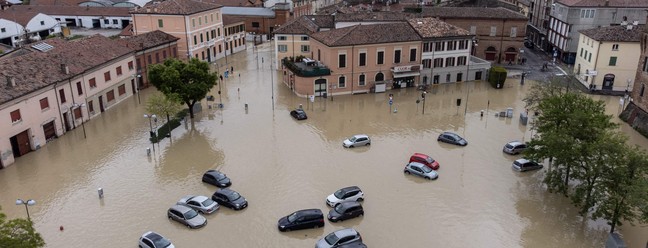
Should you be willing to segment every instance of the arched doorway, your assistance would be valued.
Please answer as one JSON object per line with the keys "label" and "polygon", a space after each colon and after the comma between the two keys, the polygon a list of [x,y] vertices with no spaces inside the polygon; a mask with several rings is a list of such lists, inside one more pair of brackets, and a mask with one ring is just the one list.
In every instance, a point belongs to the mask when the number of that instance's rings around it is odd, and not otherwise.
{"label": "arched doorway", "polygon": [[316,79],[314,83],[314,95],[317,96],[323,96],[327,91],[327,80],[325,79]]}
{"label": "arched doorway", "polygon": [[485,51],[485,59],[489,61],[494,61],[496,57],[497,51],[495,47],[491,46],[489,46]]}
{"label": "arched doorway", "polygon": [[517,49],[513,48],[514,47],[510,47],[506,49],[505,54],[505,61],[509,62],[515,62],[517,55]]}
{"label": "arched doorway", "polygon": [[613,87],[615,76],[614,74],[607,74],[604,76],[602,88],[604,90],[612,90],[613,88]]}
{"label": "arched doorway", "polygon": [[384,74],[381,72],[380,72],[376,74],[375,78],[375,82],[379,82],[384,81]]}

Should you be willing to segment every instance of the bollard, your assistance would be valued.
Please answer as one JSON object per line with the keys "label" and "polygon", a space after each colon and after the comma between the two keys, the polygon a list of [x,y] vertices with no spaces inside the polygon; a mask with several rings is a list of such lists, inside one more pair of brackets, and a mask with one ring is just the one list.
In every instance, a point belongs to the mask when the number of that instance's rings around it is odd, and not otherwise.
{"label": "bollard", "polygon": [[102,188],[98,188],[98,194],[100,199],[103,198],[103,193],[104,193]]}
{"label": "bollard", "polygon": [[483,117],[484,113],[484,110],[481,110],[480,115],[480,117]]}
{"label": "bollard", "polygon": [[302,104],[299,104],[299,109],[303,109],[303,108]]}
{"label": "bollard", "polygon": [[147,157],[148,156],[152,155],[151,154],[151,149],[150,148],[146,148]]}
{"label": "bollard", "polygon": [[396,112],[398,111],[396,107],[395,107],[393,111],[394,113],[398,113]]}
{"label": "bollard", "polygon": [[248,110],[248,103],[245,103],[244,107],[245,105],[245,110]]}

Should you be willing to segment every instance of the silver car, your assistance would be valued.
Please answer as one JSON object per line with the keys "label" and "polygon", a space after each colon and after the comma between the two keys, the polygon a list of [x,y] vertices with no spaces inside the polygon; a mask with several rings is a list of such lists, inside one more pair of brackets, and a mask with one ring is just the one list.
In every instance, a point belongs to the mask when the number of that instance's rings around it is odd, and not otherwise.
{"label": "silver car", "polygon": [[185,225],[190,228],[199,228],[207,224],[206,218],[202,216],[192,208],[182,205],[175,205],[168,209],[168,218],[179,222]]}
{"label": "silver car", "polygon": [[526,159],[518,159],[513,162],[512,168],[517,171],[521,172],[535,170],[544,168],[543,167],[543,165]]}
{"label": "silver car", "polygon": [[503,152],[508,154],[515,155],[520,153],[526,149],[527,147],[527,145],[526,144],[519,141],[512,141],[508,143],[503,147]]}
{"label": "silver car", "polygon": [[346,229],[342,229],[331,233],[319,240],[316,244],[315,248],[330,248],[337,247],[348,244],[358,243],[362,243],[362,238],[359,232],[352,228],[348,228]]}
{"label": "silver car", "polygon": [[219,209],[219,204],[214,201],[208,197],[199,195],[200,196],[188,195],[179,200],[176,204],[188,206],[202,214],[210,214],[214,212]]}
{"label": "silver car", "polygon": [[429,167],[421,163],[415,162],[410,162],[405,166],[404,171],[405,174],[412,174],[420,176],[426,179],[433,180],[438,178],[438,173]]}
{"label": "silver car", "polygon": [[152,231],[148,231],[141,236],[139,240],[139,248],[175,248],[175,246],[171,243],[172,242],[161,235],[157,233]]}
{"label": "silver car", "polygon": [[368,135],[363,134],[359,134],[351,137],[343,141],[343,146],[347,148],[351,148],[353,147],[370,145],[371,141]]}

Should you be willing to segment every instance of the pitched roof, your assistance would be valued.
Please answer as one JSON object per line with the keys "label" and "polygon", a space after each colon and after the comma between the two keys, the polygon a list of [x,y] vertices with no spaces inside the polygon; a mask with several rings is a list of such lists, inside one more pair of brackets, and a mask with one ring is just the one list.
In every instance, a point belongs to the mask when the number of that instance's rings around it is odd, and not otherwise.
{"label": "pitched roof", "polygon": [[154,14],[177,15],[189,15],[215,9],[222,7],[223,6],[215,3],[202,2],[191,0],[166,0],[161,2],[153,1],[149,2],[143,7],[138,8],[130,13],[137,14]]}
{"label": "pitched roof", "polygon": [[23,26],[23,27],[27,26],[28,22],[32,20],[35,16],[39,14],[39,12],[30,10],[20,10],[18,9],[20,8],[16,6],[22,6],[20,5],[14,5],[12,6],[6,10],[0,10],[0,19],[10,20]]}
{"label": "pitched roof", "polygon": [[9,9],[4,11],[27,12],[33,12],[42,13],[48,15],[75,16],[115,16],[130,17],[129,8],[119,7],[95,7],[75,6],[49,5],[12,5]]}
{"label": "pitched roof", "polygon": [[222,17],[223,25],[225,26],[241,22],[245,22],[246,17],[227,15],[222,15]]}
{"label": "pitched roof", "polygon": [[[36,44],[46,43],[55,47],[53,49],[43,52],[37,51],[31,52],[21,56],[10,57],[0,59],[0,104],[2,104],[53,84],[57,82],[62,82],[69,78],[82,73],[87,70],[94,68],[114,59],[131,53],[130,49],[108,38],[101,35],[96,35],[72,41],[65,41],[57,38],[53,39],[49,39]],[[16,81],[16,86],[11,86],[6,83],[6,77],[11,77]],[[65,74],[61,69],[61,64],[67,65],[69,69],[69,74]]]}
{"label": "pitched roof", "polygon": [[319,31],[319,27],[306,16],[301,16],[296,18],[295,18],[284,24],[280,26],[280,27],[273,31],[274,34],[310,34]]}
{"label": "pitched roof", "polygon": [[557,0],[557,2],[567,6],[578,7],[648,7],[648,1],[644,0]]}
{"label": "pitched roof", "polygon": [[607,26],[609,27],[604,27],[585,30],[582,30],[579,32],[595,40],[600,41],[625,42],[638,42],[641,40],[642,32],[641,28],[633,25],[632,29],[628,30],[626,26]]}
{"label": "pitched roof", "polygon": [[176,37],[159,30],[155,30],[157,31],[153,31],[137,35],[127,38],[122,39],[117,42],[133,50],[134,51],[138,51],[154,47],[172,42],[179,40],[180,39]]}
{"label": "pitched roof", "polygon": [[417,18],[409,19],[408,22],[414,29],[422,38],[452,37],[461,36],[466,36],[471,35],[469,31],[447,23],[435,18],[427,17],[429,18]]}
{"label": "pitched roof", "polygon": [[36,5],[41,5],[60,6],[78,6],[79,3],[86,1],[87,0],[30,0],[29,5],[33,6]]}
{"label": "pitched roof", "polygon": [[422,11],[422,17],[436,17],[458,19],[514,19],[527,20],[527,17],[517,12],[501,7],[494,8],[474,7],[424,7]]}
{"label": "pitched roof", "polygon": [[119,33],[119,36],[124,37],[133,36],[133,25],[134,24],[130,23]]}
{"label": "pitched roof", "polygon": [[414,41],[420,40],[419,36],[413,28],[407,23],[401,22],[399,23],[393,23],[366,25],[356,25],[343,28],[319,32],[311,34],[312,38],[328,46],[343,46],[356,45],[375,44]]}
{"label": "pitched roof", "polygon": [[404,21],[411,18],[422,17],[420,14],[400,12],[356,12],[352,13],[337,13],[335,16],[335,22],[360,22],[358,21],[368,22],[370,21],[377,22]]}

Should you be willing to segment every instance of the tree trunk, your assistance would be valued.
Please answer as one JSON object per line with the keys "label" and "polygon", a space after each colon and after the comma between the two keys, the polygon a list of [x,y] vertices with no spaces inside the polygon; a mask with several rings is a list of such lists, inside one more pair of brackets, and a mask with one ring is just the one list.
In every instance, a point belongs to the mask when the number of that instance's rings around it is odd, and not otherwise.
{"label": "tree trunk", "polygon": [[567,195],[568,187],[569,178],[571,166],[567,166],[566,176],[565,177],[563,190],[562,190],[564,195],[566,196]]}
{"label": "tree trunk", "polygon": [[612,218],[610,222],[611,222],[611,229],[610,233],[614,233],[617,221],[619,217],[618,218],[619,212],[619,208],[622,203],[624,200],[624,198],[622,198],[621,201],[616,204]]}
{"label": "tree trunk", "polygon": [[587,193],[585,201],[585,204],[581,210],[581,214],[585,215],[593,204],[591,204],[591,196],[593,189],[593,185],[595,184],[597,177],[598,179],[598,174],[597,174],[590,180],[588,180]]}
{"label": "tree trunk", "polygon": [[194,107],[195,102],[186,102],[186,103],[189,108],[189,112],[191,120],[192,119],[194,118],[193,105]]}

